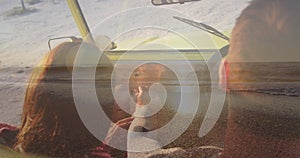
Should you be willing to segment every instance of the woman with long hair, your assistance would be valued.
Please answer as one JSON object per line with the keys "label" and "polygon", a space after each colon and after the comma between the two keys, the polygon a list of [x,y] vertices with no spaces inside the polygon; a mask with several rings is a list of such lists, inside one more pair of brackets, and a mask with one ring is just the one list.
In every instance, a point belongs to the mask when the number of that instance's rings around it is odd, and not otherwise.
{"label": "woman with long hair", "polygon": [[[68,42],[61,44],[49,52],[39,65],[33,72],[27,87],[24,104],[20,131],[17,136],[17,141],[14,147],[16,150],[22,153],[27,153],[53,157],[111,157],[102,149],[102,143],[90,133],[81,120],[77,112],[72,93],[72,68],[75,56],[82,43],[83,42]],[[85,44],[93,50],[97,49],[96,47],[90,44]],[[127,119],[126,124],[130,124],[131,119]],[[101,125],[101,121],[99,121],[99,128]]]}

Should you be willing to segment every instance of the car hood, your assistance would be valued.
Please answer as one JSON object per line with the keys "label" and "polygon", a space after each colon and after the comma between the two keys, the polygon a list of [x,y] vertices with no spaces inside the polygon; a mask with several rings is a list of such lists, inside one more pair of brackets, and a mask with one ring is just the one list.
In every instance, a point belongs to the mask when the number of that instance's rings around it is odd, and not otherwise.
{"label": "car hood", "polygon": [[[223,47],[229,43],[225,40],[210,34],[200,30],[198,31],[194,31],[178,33],[175,34],[171,33],[164,36],[143,37],[139,37],[126,40],[117,43],[118,47],[114,50],[157,50],[176,49],[180,49],[178,50],[185,49],[183,50],[192,49],[219,49]],[[221,33],[223,33],[226,35],[230,35],[231,31],[225,31]]]}

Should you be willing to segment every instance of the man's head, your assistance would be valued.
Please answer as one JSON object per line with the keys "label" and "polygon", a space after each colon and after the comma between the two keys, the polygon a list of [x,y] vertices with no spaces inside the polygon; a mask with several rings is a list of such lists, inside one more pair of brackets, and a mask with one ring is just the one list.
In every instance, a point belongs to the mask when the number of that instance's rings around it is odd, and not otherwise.
{"label": "man's head", "polygon": [[[300,145],[299,137],[300,123],[299,91],[300,87],[300,52],[299,48],[300,44],[299,36],[300,38],[300,11],[298,8],[300,5],[300,1],[294,0],[254,0],[241,14],[236,23],[231,36],[229,53],[223,62],[225,67],[221,84],[227,84],[229,103],[228,127],[226,135],[224,154],[228,157],[274,157],[287,156],[294,157],[298,154],[290,151],[299,151],[296,147]],[[283,146],[289,146],[289,150],[284,149]]]}
{"label": "man's head", "polygon": [[[238,19],[232,33],[229,53],[225,60],[227,61],[228,77],[229,88],[234,83],[257,81],[255,82],[262,82],[266,81],[265,75],[271,75],[276,77],[290,75],[286,70],[286,65],[281,65],[281,63],[287,63],[291,64],[300,61],[299,47],[300,43],[299,41],[300,33],[300,13],[299,9],[300,1],[294,0],[254,0],[242,13]],[[270,79],[269,82],[274,80]],[[292,71],[297,71],[296,69]]]}

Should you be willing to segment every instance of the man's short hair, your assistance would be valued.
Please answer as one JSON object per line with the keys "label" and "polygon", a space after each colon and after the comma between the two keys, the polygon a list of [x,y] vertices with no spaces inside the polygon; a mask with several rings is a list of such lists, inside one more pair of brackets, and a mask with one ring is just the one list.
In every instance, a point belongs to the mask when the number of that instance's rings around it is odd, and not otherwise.
{"label": "man's short hair", "polygon": [[[300,12],[299,8],[300,4],[300,0],[254,0],[241,14],[237,21],[232,33],[229,53],[227,57],[228,62],[229,74],[228,83],[243,82],[258,82],[273,81],[265,78],[265,74],[272,76],[286,76],[283,78],[296,77],[290,74],[296,74],[299,79],[300,44]],[[286,66],[296,67],[287,71]]]}

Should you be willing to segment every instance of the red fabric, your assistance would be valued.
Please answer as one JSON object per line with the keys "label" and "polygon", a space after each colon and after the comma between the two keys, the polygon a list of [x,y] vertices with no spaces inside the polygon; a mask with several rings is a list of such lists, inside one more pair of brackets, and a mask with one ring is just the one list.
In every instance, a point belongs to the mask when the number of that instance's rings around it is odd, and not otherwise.
{"label": "red fabric", "polygon": [[[17,127],[9,125],[4,123],[0,123],[0,138],[3,138],[1,139],[0,140],[0,144],[5,145],[9,147],[13,147],[12,146],[15,142],[16,141],[16,137],[19,131]],[[91,155],[92,158],[111,158],[110,154],[109,154],[108,150],[104,150],[107,149],[106,145],[102,145],[92,150],[90,155]]]}
{"label": "red fabric", "polygon": [[106,145],[101,145],[103,146],[100,146],[94,149],[91,154],[92,154],[93,157],[106,158],[111,158],[110,153],[109,155],[107,151],[105,151],[104,146]]}
{"label": "red fabric", "polygon": [[4,123],[0,123],[0,136],[2,136],[5,132],[6,131],[18,131],[18,128],[14,126],[9,125]]}
{"label": "red fabric", "polygon": [[[102,145],[96,148],[92,153],[93,156],[98,157],[109,158],[113,157],[122,158],[127,158],[127,152],[125,151],[119,150],[111,147],[105,144],[102,144]],[[109,153],[111,154],[108,154]]]}
{"label": "red fabric", "polygon": [[11,147],[15,144],[16,140],[16,137],[19,131],[17,127],[9,125],[4,123],[0,123],[0,144],[10,147]]}

